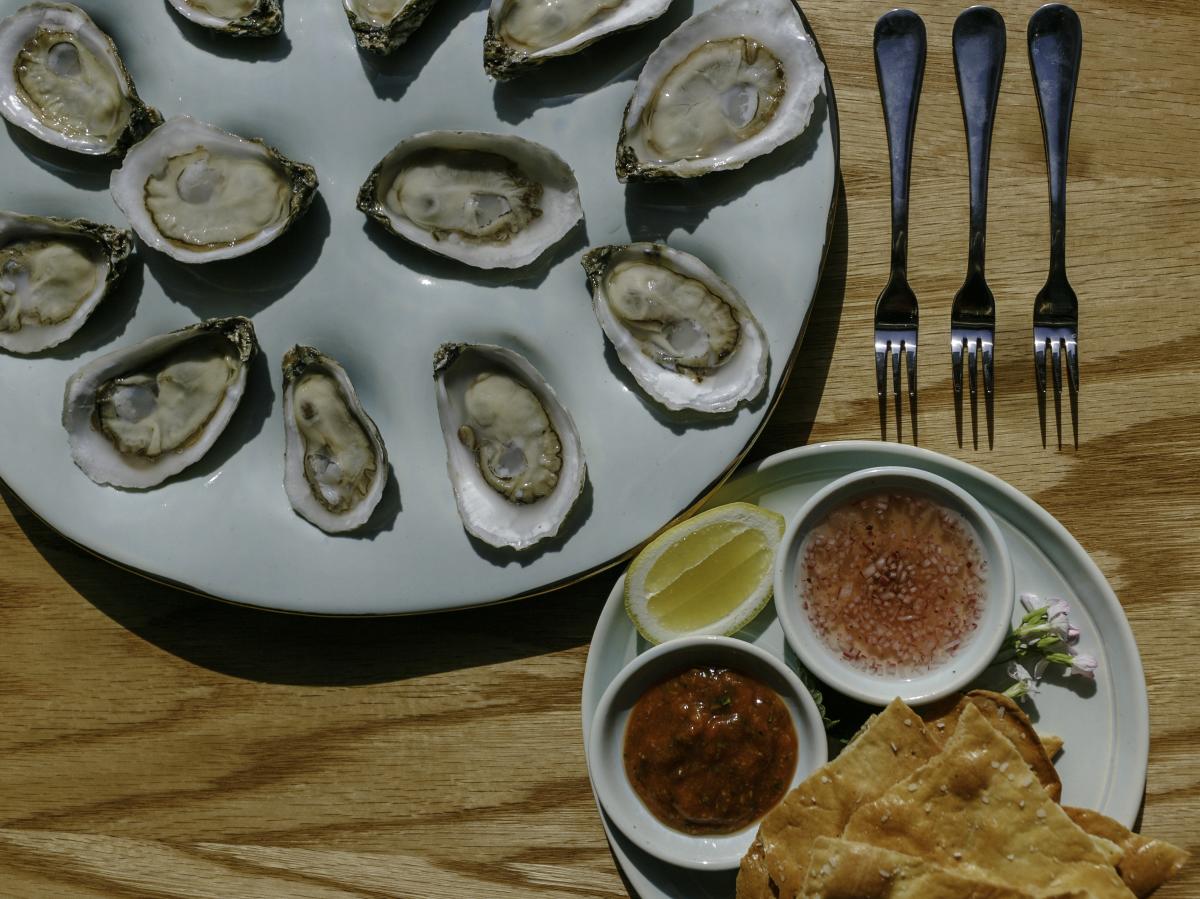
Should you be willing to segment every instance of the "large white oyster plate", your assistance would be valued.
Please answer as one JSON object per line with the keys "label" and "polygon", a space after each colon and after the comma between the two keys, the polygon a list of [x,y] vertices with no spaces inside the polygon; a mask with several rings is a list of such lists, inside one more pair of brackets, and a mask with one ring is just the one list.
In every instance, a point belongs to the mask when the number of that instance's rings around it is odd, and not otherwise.
{"label": "large white oyster plate", "polygon": [[[145,101],[169,117],[186,114],[245,137],[259,137],[291,158],[313,164],[321,182],[314,205],[287,235],[240,259],[188,267],[139,245],[122,285],[71,340],[32,359],[0,353],[0,476],[37,514],[73,541],[124,566],[222,598],[296,612],[359,614],[417,612],[471,605],[542,591],[615,561],[707,494],[729,471],[762,427],[797,348],[818,279],[836,185],[836,116],[827,89],[805,135],[738,172],[701,178],[684,185],[620,185],[613,168],[621,116],[643,59],[671,29],[711,0],[678,1],[663,19],[499,86],[485,75],[480,57],[486,16],[483,0],[443,0],[403,47],[386,59],[359,52],[337,1],[289,0],[283,35],[243,42],[196,27],[159,1],[83,0],[81,4],[116,41]],[[261,346],[241,408],[205,459],[153,491],[126,491],[95,485],[74,466],[60,417],[64,384],[72,372],[99,355],[199,321],[233,314],[252,317]],[[389,235],[355,208],[357,189],[385,153],[406,136],[440,128],[519,134],[562,155],[578,177],[586,221],[531,267],[503,272],[474,271]],[[522,552],[495,549],[467,536],[456,510],[432,386],[433,351],[447,341],[505,345],[528,358],[571,411],[587,454],[588,483],[558,536]],[[714,418],[667,411],[647,398],[621,365],[597,325],[580,260],[587,246],[661,239],[708,262],[751,304],[769,340],[768,389],[751,405]],[[283,488],[282,355],[295,344],[314,345],[344,364],[386,443],[394,474],[367,529],[356,536],[329,536],[296,515]],[[0,194],[5,208],[29,214],[81,217],[127,227],[107,190],[112,164],[73,157],[9,128],[0,135]],[[14,12],[24,0],[0,0],[0,17]]]}

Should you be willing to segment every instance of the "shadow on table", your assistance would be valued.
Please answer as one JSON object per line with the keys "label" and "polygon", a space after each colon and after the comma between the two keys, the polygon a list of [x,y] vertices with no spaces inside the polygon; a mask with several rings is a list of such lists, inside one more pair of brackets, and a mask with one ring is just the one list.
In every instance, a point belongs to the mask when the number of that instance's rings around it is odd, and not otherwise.
{"label": "shadow on table", "polygon": [[234,677],[261,682],[306,685],[348,686],[401,680],[547,654],[587,644],[615,575],[602,575],[556,595],[453,612],[407,617],[336,618],[292,615],[223,603],[149,580],[84,552],[37,518],[7,486],[0,481],[0,496],[29,540],[53,568],[91,604],[121,626],[163,650],[196,665]]}
{"label": "shadow on table", "polygon": [[784,387],[780,401],[763,433],[747,457],[747,461],[755,461],[784,450],[807,444],[817,413],[839,335],[847,272],[848,218],[844,187],[839,174],[839,186],[832,234],[823,270],[810,311],[804,336],[791,373]]}

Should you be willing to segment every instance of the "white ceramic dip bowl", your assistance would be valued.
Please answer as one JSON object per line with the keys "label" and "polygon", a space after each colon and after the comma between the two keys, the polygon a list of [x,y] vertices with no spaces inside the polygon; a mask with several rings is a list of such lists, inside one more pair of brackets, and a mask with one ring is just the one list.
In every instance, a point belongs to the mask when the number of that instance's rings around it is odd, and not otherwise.
{"label": "white ceramic dip bowl", "polygon": [[660,860],[686,868],[711,871],[736,869],[757,832],[758,820],[733,833],[714,835],[693,835],[669,827],[653,815],[634,790],[624,767],[625,730],[634,705],[650,687],[693,667],[722,667],[753,678],[776,692],[789,713],[797,737],[797,763],[788,792],[829,759],[826,736],[818,709],[795,673],[773,655],[743,640],[716,636],[679,637],[648,650],[629,663],[610,684],[597,705],[589,745],[589,769],[595,793],[612,822],[635,844]]}
{"label": "white ceramic dip bowl", "polygon": [[[1014,600],[1012,565],[1007,546],[993,518],[970,494],[947,480],[921,470],[883,466],[856,472],[830,483],[808,501],[788,524],[776,559],[774,593],[776,611],[788,642],[804,666],[821,681],[843,694],[868,703],[885,705],[897,696],[909,703],[928,703],[966,687],[993,661],[1010,629]],[[964,526],[973,537],[979,556],[971,564],[983,576],[976,616],[964,613],[936,618],[928,631],[936,642],[945,639],[945,648],[919,665],[878,660],[868,639],[859,645],[847,645],[849,631],[838,629],[838,637],[829,636],[830,603],[810,602],[818,589],[807,583],[806,557],[812,540],[829,540],[828,534],[812,536],[831,513],[849,503],[874,493],[894,498],[872,508],[881,516],[897,494],[927,499],[955,514],[945,519],[950,529]],[[863,567],[837,574],[842,583],[835,606],[872,623],[873,634],[894,634],[892,646],[913,647],[913,631],[926,631],[913,621],[931,618],[930,610],[942,607],[930,597],[967,595],[967,591],[940,590],[933,572],[938,571],[939,557],[925,562],[935,541],[921,541],[918,535],[911,543],[922,548],[866,561]],[[832,542],[824,549],[812,548],[826,560],[840,560],[837,549],[845,549],[844,561],[857,560],[853,550]],[[944,626],[945,638],[932,630]],[[871,601],[859,601],[868,592]],[[973,627],[961,624],[971,618]]]}

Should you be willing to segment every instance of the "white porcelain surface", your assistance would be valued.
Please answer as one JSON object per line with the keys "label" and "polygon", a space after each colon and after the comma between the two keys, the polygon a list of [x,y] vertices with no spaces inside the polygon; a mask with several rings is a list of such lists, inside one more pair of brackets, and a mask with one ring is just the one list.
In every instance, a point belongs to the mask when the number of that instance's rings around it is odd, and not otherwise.
{"label": "white porcelain surface", "polygon": [[597,798],[625,836],[649,854],[665,862],[689,868],[708,871],[735,869],[757,833],[757,823],[734,833],[718,835],[692,835],[670,828],[658,820],[637,796],[625,772],[623,753],[625,729],[635,703],[652,685],[694,666],[723,666],[749,676],[775,690],[787,708],[797,735],[797,764],[788,789],[793,788],[828,760],[827,740],[818,709],[798,677],[777,657],[743,640],[715,636],[683,637],[656,646],[633,660],[611,681],[596,709],[589,748],[590,771]]}
{"label": "white porcelain surface", "polygon": [[[824,99],[808,134],[740,172],[677,187],[621,186],[612,168],[620,117],[643,59],[671,28],[712,1],[677,4],[663,19],[503,86],[489,81],[482,68],[484,0],[444,0],[402,49],[385,61],[359,54],[339,3],[328,0],[289,0],[283,37],[240,42],[197,28],[151,0],[84,0],[81,4],[116,41],[145,100],[169,117],[186,113],[245,136],[260,136],[290,157],[317,167],[320,195],[297,227],[272,245],[238,260],[186,268],[153,251],[139,251],[120,289],[72,340],[39,358],[0,357],[0,476],[44,519],[71,539],[121,564],[225,598],[287,610],[338,613],[408,612],[468,605],[534,591],[602,565],[646,539],[719,480],[762,423],[798,338],[815,290],[835,183],[835,135]],[[553,386],[579,425],[591,481],[562,538],[520,555],[482,547],[463,532],[447,476],[431,378],[432,351],[447,340],[505,344],[527,356]],[[103,353],[208,317],[252,315],[263,347],[245,402],[218,446],[201,463],[152,492],[123,492],[94,485],[72,464],[60,418],[63,385],[74,369]],[[490,274],[470,271],[385,233],[355,208],[356,191],[378,160],[404,136],[440,127],[519,133],[559,152],[577,172],[587,223],[529,270]],[[610,351],[595,320],[579,260],[584,247],[633,239],[663,239],[701,257],[738,288],[764,325],[771,343],[770,393],[749,407],[711,421],[667,415],[644,399]],[[280,359],[296,342],[316,346],[345,364],[387,442],[395,473],[367,536],[326,536],[293,513],[284,492]],[[110,166],[55,152],[10,128],[0,136],[0,204],[12,210],[126,224],[107,193]],[[0,0],[0,17],[14,12],[25,0]]]}
{"label": "white porcelain surface", "polygon": [[[974,466],[920,448],[870,441],[848,441],[814,445],[778,454],[739,474],[710,498],[709,505],[738,501],[754,502],[791,517],[821,488],[846,474],[871,467],[895,465],[919,468],[948,479],[972,494],[994,518],[1012,555],[1016,591],[1067,599],[1082,628],[1081,651],[1095,655],[1100,664],[1095,681],[1050,679],[1026,709],[1039,729],[1065,737],[1065,749],[1055,763],[1063,782],[1063,804],[1093,808],[1131,827],[1139,811],[1145,784],[1149,746],[1148,708],[1144,674],[1134,638],[1116,595],[1087,553],[1048,512],[1009,485]],[[607,816],[600,815],[617,861],[640,899],[733,899],[735,872],[700,872],[662,863],[622,835]],[[586,665],[581,700],[584,748],[589,746],[593,718],[603,692],[624,666],[649,648],[633,627],[623,609],[623,580],[618,579],[597,623]],[[795,666],[772,606],[738,635]],[[982,678],[980,686],[1006,687],[1002,674],[997,682]]]}
{"label": "white porcelain surface", "polygon": [[[834,481],[813,496],[790,520],[777,554],[774,575],[774,608],[788,643],[806,669],[843,694],[884,707],[896,696],[911,704],[932,702],[964,688],[982,673],[996,655],[1009,630],[1014,603],[1011,560],[1006,544],[990,514],[967,492],[946,479],[918,469],[891,466],[865,469]],[[880,491],[894,491],[921,494],[960,514],[976,536],[986,564],[986,588],[984,606],[975,632],[949,660],[930,671],[909,676],[891,676],[870,673],[845,661],[814,632],[803,607],[804,597],[799,568],[805,539],[833,510],[859,496]]]}

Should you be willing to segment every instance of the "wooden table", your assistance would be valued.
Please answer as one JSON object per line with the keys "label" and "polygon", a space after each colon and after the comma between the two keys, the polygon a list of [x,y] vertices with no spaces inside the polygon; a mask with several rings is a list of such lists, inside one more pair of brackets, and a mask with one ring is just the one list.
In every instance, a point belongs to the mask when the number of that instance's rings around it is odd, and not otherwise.
{"label": "wooden table", "polygon": [[[592,627],[615,573],[533,601],[430,617],[371,621],[306,619],[236,608],[155,585],[86,555],[49,531],[5,488],[0,513],[0,895],[7,897],[153,896],[158,897],[565,897],[625,895],[593,806],[580,743],[579,692]],[[950,300],[964,273],[967,213],[965,148],[950,52],[951,27],[962,1],[927,0],[916,5],[928,24],[930,50],[917,136],[912,201],[911,274],[923,304],[919,444],[981,465],[1027,493],[1065,523],[1100,565],[1124,603],[1145,662],[1153,734],[1142,829],[1200,851],[1200,705],[1195,700],[1200,639],[1200,412],[1197,238],[1200,234],[1200,70],[1195,49],[1200,10],[1191,0],[1079,0],[1086,46],[1071,153],[1069,266],[1084,311],[1077,447],[1066,411],[1064,446],[1057,448],[1051,408],[1048,447],[1040,436],[1030,353],[1030,307],[1045,274],[1048,246],[1044,157],[1023,37],[1032,2],[997,4],[1009,23],[1009,56],[992,157],[989,275],[999,306],[994,448],[956,439],[946,337]],[[830,256],[800,360],[755,458],[809,441],[880,437],[869,344],[873,301],[885,280],[888,245],[887,156],[871,53],[872,25],[885,4],[847,0],[811,0],[806,9],[832,71],[840,113],[844,191]],[[1160,896],[1200,896],[1200,859]]]}

